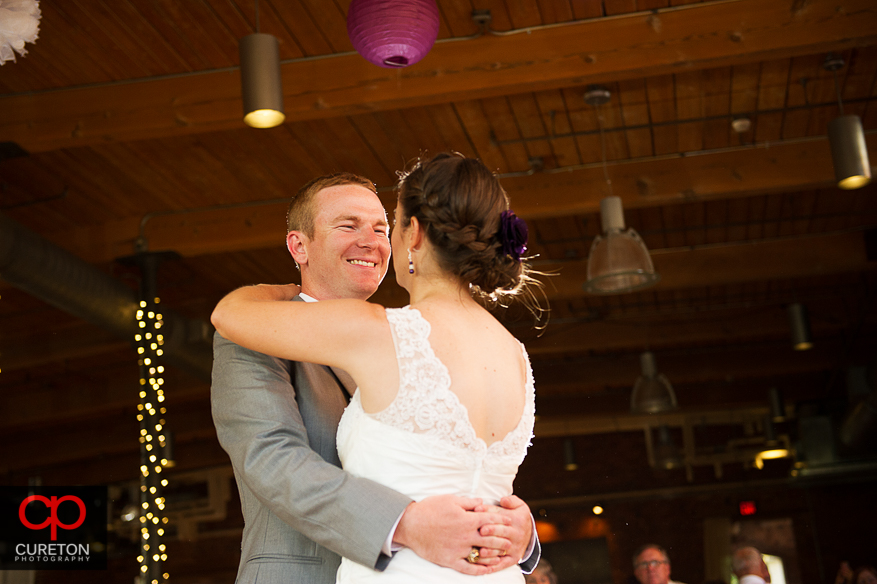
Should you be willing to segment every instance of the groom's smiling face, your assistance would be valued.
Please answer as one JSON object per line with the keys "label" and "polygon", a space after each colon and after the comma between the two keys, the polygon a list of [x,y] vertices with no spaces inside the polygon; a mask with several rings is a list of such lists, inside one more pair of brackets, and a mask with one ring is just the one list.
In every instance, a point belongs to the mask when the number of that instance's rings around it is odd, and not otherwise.
{"label": "groom's smiling face", "polygon": [[314,203],[316,209],[313,238],[307,242],[307,259],[301,270],[308,270],[310,289],[302,291],[319,299],[346,298],[366,299],[374,293],[388,270],[390,253],[389,227],[384,209],[377,195],[362,186],[349,184],[325,188],[317,194]]}

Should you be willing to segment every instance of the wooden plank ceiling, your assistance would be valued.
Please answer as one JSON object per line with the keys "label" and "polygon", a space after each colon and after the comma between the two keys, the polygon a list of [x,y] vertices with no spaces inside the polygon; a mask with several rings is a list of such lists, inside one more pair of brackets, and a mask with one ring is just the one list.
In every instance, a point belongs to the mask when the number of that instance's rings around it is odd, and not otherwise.
{"label": "wooden plank ceiling", "polygon": [[[218,298],[240,284],[295,280],[296,272],[283,247],[285,198],[311,177],[340,169],[366,175],[386,190],[400,169],[420,154],[454,150],[479,158],[502,176],[515,210],[531,222],[531,250],[545,279],[551,314],[547,329],[538,336],[523,316],[508,323],[532,353],[542,423],[568,416],[625,416],[641,351],[654,350],[659,368],[676,386],[681,411],[762,407],[769,387],[780,387],[790,407],[811,399],[845,399],[844,371],[874,359],[877,185],[846,192],[835,187],[826,133],[828,122],[839,114],[834,75],[821,67],[829,52],[845,60],[835,77],[846,112],[861,115],[873,161],[877,156],[877,6],[870,0],[721,1],[647,0],[440,0],[441,38],[423,62],[401,70],[381,70],[354,54],[345,30],[346,0],[261,0],[260,27],[280,40],[287,123],[268,131],[246,128],[241,119],[237,41],[255,30],[254,4],[244,0],[74,0],[42,3],[41,35],[25,56],[0,67],[0,211],[133,288],[137,276],[114,260],[133,253],[139,236],[152,251],[175,250],[181,257],[161,267],[158,287],[166,307],[205,321]],[[5,284],[0,301],[0,433],[6,442],[30,447],[0,456],[0,476],[17,483],[37,475],[60,484],[73,464],[97,482],[136,477],[135,357],[127,342]],[[600,228],[599,201],[610,193],[623,198],[627,223],[643,236],[663,280],[651,290],[601,298],[584,293],[588,250]],[[207,383],[173,371],[168,381],[168,423],[176,428],[182,469],[226,463],[211,431]],[[791,351],[785,310],[792,301],[808,305],[816,347],[806,355]],[[603,84],[612,93],[609,103],[595,108],[582,99],[590,84]],[[389,275],[375,299],[394,306],[406,302]],[[480,35],[472,10],[490,10],[490,32]],[[748,118],[750,127],[737,133],[730,122]],[[583,483],[566,483],[569,495],[580,494]]]}

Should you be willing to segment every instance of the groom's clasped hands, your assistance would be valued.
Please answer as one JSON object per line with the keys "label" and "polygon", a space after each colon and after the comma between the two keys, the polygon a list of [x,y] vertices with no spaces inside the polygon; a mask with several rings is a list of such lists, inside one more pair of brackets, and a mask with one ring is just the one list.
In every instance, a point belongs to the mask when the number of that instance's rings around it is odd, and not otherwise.
{"label": "groom's clasped hands", "polygon": [[[489,574],[516,565],[528,550],[532,539],[533,523],[529,508],[521,499],[513,495],[502,499],[499,506],[485,505],[481,499],[442,495],[427,498],[409,505],[402,517],[393,539],[394,543],[410,548],[420,556],[434,563],[473,575]],[[474,548],[478,550],[477,559],[474,563],[467,559]]]}

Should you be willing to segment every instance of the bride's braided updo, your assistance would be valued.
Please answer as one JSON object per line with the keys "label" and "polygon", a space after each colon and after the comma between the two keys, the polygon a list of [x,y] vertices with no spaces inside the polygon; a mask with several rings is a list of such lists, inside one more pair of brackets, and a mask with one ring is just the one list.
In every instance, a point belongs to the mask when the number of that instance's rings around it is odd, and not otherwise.
{"label": "bride's braided updo", "polygon": [[527,266],[519,255],[526,247],[521,246],[517,253],[506,253],[500,228],[503,212],[508,210],[508,197],[493,174],[481,161],[455,154],[442,153],[426,161],[418,161],[411,170],[402,175],[398,187],[398,197],[403,214],[401,227],[408,227],[413,216],[417,218],[434,249],[440,267],[470,285],[475,296],[493,298],[516,293],[530,280],[527,276]]}

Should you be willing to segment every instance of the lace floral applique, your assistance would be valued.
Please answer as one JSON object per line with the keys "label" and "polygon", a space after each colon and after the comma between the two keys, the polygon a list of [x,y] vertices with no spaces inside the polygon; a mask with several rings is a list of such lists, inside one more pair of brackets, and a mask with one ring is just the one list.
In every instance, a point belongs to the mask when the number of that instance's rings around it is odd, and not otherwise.
{"label": "lace floral applique", "polygon": [[497,456],[523,456],[532,436],[534,413],[534,398],[532,374],[527,360],[527,400],[522,418],[517,427],[502,440],[487,446],[476,434],[469,421],[467,410],[451,390],[451,379],[447,368],[435,355],[429,341],[431,326],[417,309],[408,307],[400,309],[385,309],[391,327],[400,370],[400,386],[396,398],[385,410],[369,416],[382,423],[415,433],[431,435],[447,445],[468,450],[475,455],[493,454]]}

